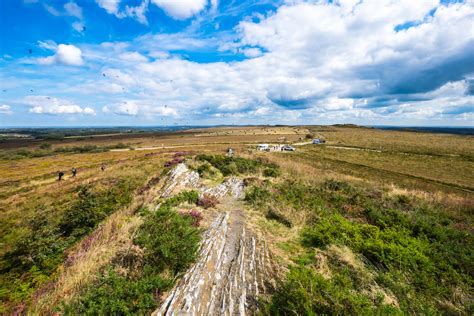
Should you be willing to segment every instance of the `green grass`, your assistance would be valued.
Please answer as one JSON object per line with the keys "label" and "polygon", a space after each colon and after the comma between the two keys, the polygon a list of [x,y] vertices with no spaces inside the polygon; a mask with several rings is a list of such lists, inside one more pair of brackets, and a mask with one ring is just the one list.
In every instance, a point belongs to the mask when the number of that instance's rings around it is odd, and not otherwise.
{"label": "green grass", "polygon": [[[263,172],[265,176],[269,176],[273,177],[279,175],[279,167],[275,164],[259,159],[249,159],[238,157],[228,157],[221,155],[199,155],[195,158],[199,161],[206,162],[218,170],[225,176],[243,174],[254,174]],[[206,165],[198,168],[200,174],[208,171],[209,167],[205,167]]]}
{"label": "green grass", "polygon": [[[116,262],[129,262],[128,266],[119,265],[111,266],[100,274],[96,282],[86,287],[81,295],[69,303],[58,308],[68,315],[86,314],[91,315],[112,315],[148,314],[159,306],[162,298],[161,294],[169,290],[179,275],[187,269],[196,258],[199,246],[200,232],[192,218],[178,213],[174,208],[184,202],[197,203],[197,191],[185,191],[162,202],[158,210],[151,212],[146,210],[142,212],[144,220],[138,231],[133,243],[143,251],[137,257],[116,258]],[[119,275],[116,270],[123,272]],[[124,276],[123,270],[127,271]]]}
{"label": "green grass", "polygon": [[[470,305],[470,290],[474,284],[473,276],[474,268],[474,235],[467,227],[472,227],[472,219],[468,212],[451,212],[444,206],[404,196],[388,196],[382,191],[362,186],[355,186],[343,181],[329,180],[320,184],[286,180],[263,188],[255,187],[249,189],[246,198],[248,203],[268,213],[268,209],[280,205],[288,206],[292,210],[284,215],[285,226],[291,227],[291,221],[295,213],[306,213],[307,222],[300,234],[299,242],[308,251],[323,250],[332,245],[347,246],[354,253],[362,256],[365,261],[365,269],[376,276],[377,283],[395,294],[402,313],[431,313],[435,311],[454,313],[461,311],[468,314],[474,306]],[[271,313],[276,312],[276,306],[291,306],[281,314],[291,314],[293,310],[304,314],[319,313],[340,313],[339,304],[348,302],[346,308],[356,313],[379,313],[379,308],[387,308],[357,292],[357,286],[352,286],[339,269],[330,280],[325,280],[314,271],[310,272],[313,261],[296,260],[300,264],[287,277],[287,282],[283,283],[269,304]],[[336,286],[342,281],[350,290],[349,294]],[[320,291],[330,293],[329,297],[321,297]],[[314,281],[307,284],[306,277]]]}

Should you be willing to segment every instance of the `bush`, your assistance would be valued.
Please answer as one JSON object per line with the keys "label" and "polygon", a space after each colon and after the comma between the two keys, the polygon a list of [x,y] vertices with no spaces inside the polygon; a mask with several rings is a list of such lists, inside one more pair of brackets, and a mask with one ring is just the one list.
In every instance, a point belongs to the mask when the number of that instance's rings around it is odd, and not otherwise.
{"label": "bush", "polygon": [[426,240],[411,237],[408,231],[402,228],[381,230],[376,226],[365,224],[359,224],[353,223],[337,214],[330,217],[323,218],[319,223],[303,231],[302,236],[303,245],[323,248],[331,244],[340,244],[348,246],[356,251],[361,253],[373,263],[379,266],[400,268],[423,269],[432,270],[432,263],[425,254],[429,246]]}
{"label": "bush", "polygon": [[255,173],[259,172],[263,168],[265,167],[273,169],[278,169],[277,165],[265,162],[262,160],[255,160],[247,159],[239,157],[228,157],[221,155],[199,155],[195,158],[199,161],[203,161],[207,162],[220,171],[224,176],[233,175]]}
{"label": "bush", "polygon": [[279,169],[273,168],[267,168],[263,170],[263,175],[267,177],[277,177],[281,174],[280,173]]}
{"label": "bush", "polygon": [[[98,280],[86,288],[80,297],[63,306],[63,312],[67,315],[144,315],[149,314],[158,307],[162,299],[161,295],[170,289],[179,274],[187,269],[195,259],[199,248],[200,232],[197,227],[202,217],[200,212],[194,211],[183,213],[176,212],[173,207],[185,202],[196,202],[198,198],[197,191],[184,191],[179,194],[163,202],[157,211],[153,212],[142,210],[144,221],[138,230],[134,243],[142,249],[144,254],[139,266],[132,265],[135,270],[127,272],[126,276],[117,274],[114,270],[110,269],[99,276]],[[121,265],[119,270],[125,269]]]}
{"label": "bush", "polygon": [[196,204],[206,209],[214,207],[219,203],[219,201],[215,196],[207,194],[204,194],[199,200]]}
{"label": "bush", "polygon": [[203,218],[202,213],[196,210],[192,210],[188,212],[180,212],[180,215],[184,217],[188,217],[191,218],[193,226],[195,227],[199,227],[200,225],[200,223]]}
{"label": "bush", "polygon": [[98,282],[90,286],[84,291],[84,295],[74,300],[69,304],[63,306],[65,315],[126,315],[147,314],[154,310],[160,303],[161,294],[172,286],[172,280],[163,278],[156,274],[147,274],[141,278],[133,279],[118,274],[110,269],[106,274],[99,276]]}
{"label": "bush", "polygon": [[264,204],[270,197],[271,195],[269,191],[267,189],[256,186],[253,186],[248,189],[247,190],[245,196],[245,200],[255,206],[260,206]]}
{"label": "bush", "polygon": [[86,234],[96,227],[96,225],[119,207],[129,204],[132,199],[132,195],[130,183],[124,181],[120,181],[110,189],[106,191],[99,192],[95,192],[88,186],[79,186],[77,200],[65,213],[60,225],[63,234],[67,236],[82,236]]}
{"label": "bush", "polygon": [[134,242],[145,249],[145,258],[148,263],[153,266],[155,270],[161,271],[168,270],[175,275],[185,270],[196,258],[200,238],[199,231],[193,224],[192,218],[181,216],[176,212],[167,208],[160,208],[157,211],[148,215],[139,230],[138,235]]}
{"label": "bush", "polygon": [[356,287],[347,273],[340,273],[335,275],[330,279],[326,279],[312,271],[311,269],[303,266],[292,267],[287,275],[286,280],[276,291],[271,300],[263,309],[263,314],[270,315],[340,315],[345,314],[349,315],[390,314],[400,314],[396,308],[373,301],[365,295],[356,292]]}

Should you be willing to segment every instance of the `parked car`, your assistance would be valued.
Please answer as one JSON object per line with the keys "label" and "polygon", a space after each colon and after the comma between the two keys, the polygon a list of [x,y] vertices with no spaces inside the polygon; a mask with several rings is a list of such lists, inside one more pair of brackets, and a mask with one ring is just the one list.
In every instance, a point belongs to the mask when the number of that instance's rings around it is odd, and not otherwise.
{"label": "parked car", "polygon": [[325,143],[325,140],[323,139],[313,139],[312,142],[312,144],[321,144]]}
{"label": "parked car", "polygon": [[285,151],[295,151],[295,148],[289,145],[286,145],[282,147],[282,150]]}

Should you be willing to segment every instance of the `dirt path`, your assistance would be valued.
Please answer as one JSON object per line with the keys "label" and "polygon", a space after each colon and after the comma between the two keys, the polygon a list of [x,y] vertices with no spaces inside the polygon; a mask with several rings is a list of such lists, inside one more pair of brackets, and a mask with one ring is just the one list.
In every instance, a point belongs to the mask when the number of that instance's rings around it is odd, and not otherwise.
{"label": "dirt path", "polygon": [[204,233],[198,260],[186,273],[169,294],[159,310],[155,311],[152,315],[238,315],[253,314],[257,309],[257,300],[260,295],[266,293],[274,287],[279,272],[277,266],[264,242],[260,241],[245,225],[245,215],[242,202],[234,197],[228,196],[222,200],[217,213],[208,230]]}

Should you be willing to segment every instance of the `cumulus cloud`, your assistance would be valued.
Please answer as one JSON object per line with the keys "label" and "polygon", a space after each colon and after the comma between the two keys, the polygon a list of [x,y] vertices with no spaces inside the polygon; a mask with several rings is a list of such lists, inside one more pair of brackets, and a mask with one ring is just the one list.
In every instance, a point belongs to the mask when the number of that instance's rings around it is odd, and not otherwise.
{"label": "cumulus cloud", "polygon": [[131,116],[135,116],[138,114],[139,108],[138,104],[133,101],[124,101],[123,103],[118,105],[114,106],[114,113],[120,115]]}
{"label": "cumulus cloud", "polygon": [[[414,1],[405,0],[355,1],[286,1],[275,11],[245,19],[234,30],[234,37],[203,38],[189,30],[173,34],[147,34],[130,41],[81,46],[87,59],[100,64],[99,78],[89,83],[90,91],[102,91],[110,93],[100,106],[106,105],[101,112],[129,116],[168,116],[183,119],[210,119],[209,123],[222,123],[231,120],[250,122],[263,122],[270,119],[274,122],[297,123],[329,121],[335,122],[399,120],[434,118],[450,118],[468,121],[473,115],[469,109],[474,103],[474,40],[470,32],[474,15],[474,5],[467,3],[440,4],[438,0]],[[214,62],[200,63],[188,60],[175,52],[199,52],[217,50],[221,53],[236,57],[232,62]],[[110,13],[122,16],[126,10],[116,1],[96,0]],[[196,14],[208,6],[208,1],[204,1],[201,9],[184,11],[180,17]],[[45,48],[60,51],[53,43],[44,43]],[[46,63],[56,62],[57,51]],[[122,100],[124,90],[132,100]]]}
{"label": "cumulus cloud", "polygon": [[[149,34],[136,39],[128,46],[122,43],[113,44],[115,58],[131,62],[118,64],[103,70],[110,84],[125,87],[138,98],[134,102],[110,106],[110,111],[122,115],[157,114],[174,111],[173,115],[184,118],[195,117],[202,115],[224,118],[244,119],[277,117],[289,123],[312,118],[334,120],[397,118],[427,115],[457,115],[466,118],[466,102],[473,104],[471,95],[474,73],[473,38],[467,34],[474,12],[473,5],[457,3],[441,6],[438,1],[379,0],[381,1],[339,1],[338,3],[289,1],[274,12],[241,22],[237,28],[238,41],[216,44],[188,33],[166,34]],[[234,53],[243,53],[248,59],[232,62],[198,63],[174,57],[165,51],[182,50],[197,51],[219,46]],[[150,60],[140,52],[144,51],[158,59]],[[132,47],[138,51],[128,51]]]}
{"label": "cumulus cloud", "polygon": [[1,104],[3,105],[0,105],[0,114],[9,115],[13,113],[10,106],[5,104]]}
{"label": "cumulus cloud", "polygon": [[[191,17],[200,12],[205,8],[208,3],[208,0],[181,0],[177,1],[173,0],[151,0],[152,3],[164,10],[166,14],[175,19],[183,20]],[[217,5],[216,1],[213,1],[213,6]]]}
{"label": "cumulus cloud", "polygon": [[38,58],[37,61],[38,63],[43,65],[60,64],[74,66],[79,66],[83,65],[82,52],[79,48],[73,45],[59,44],[57,47],[55,55],[43,58]]}
{"label": "cumulus cloud", "polygon": [[57,98],[45,96],[29,96],[24,98],[24,103],[30,107],[29,111],[30,113],[41,114],[59,115],[64,114],[78,114],[95,115],[95,110],[89,107],[82,107],[66,100],[62,100]]}

